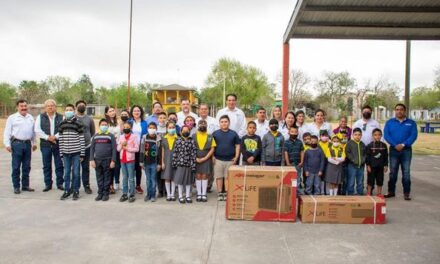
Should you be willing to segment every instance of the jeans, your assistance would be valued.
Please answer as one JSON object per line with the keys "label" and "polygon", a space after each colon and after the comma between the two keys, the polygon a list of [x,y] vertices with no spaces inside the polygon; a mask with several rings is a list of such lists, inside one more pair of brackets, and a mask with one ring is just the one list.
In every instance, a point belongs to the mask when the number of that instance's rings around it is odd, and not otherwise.
{"label": "jeans", "polygon": [[350,163],[348,165],[347,186],[347,194],[350,195],[354,195],[354,191],[355,183],[356,181],[356,194],[359,195],[363,195],[364,191],[364,166],[363,164],[360,168]]}
{"label": "jeans", "polygon": [[64,172],[63,164],[62,160],[60,156],[59,147],[58,145],[53,145],[49,146],[42,146],[41,149],[43,163],[44,181],[46,187],[51,187],[53,183],[52,176],[52,156],[55,164],[56,184],[58,186],[62,186],[64,182],[63,174]]}
{"label": "jeans", "polygon": [[157,164],[155,163],[151,164],[144,164],[145,167],[146,181],[147,198],[149,199],[156,198],[157,175]]}
{"label": "jeans", "polygon": [[276,161],[274,162],[270,161],[266,161],[265,164],[267,166],[281,166],[281,161]]}
{"label": "jeans", "polygon": [[[73,192],[79,192],[80,184],[80,153],[74,153],[72,154],[65,154],[63,155],[64,167],[65,190],[66,192],[70,192],[72,187],[73,188]],[[71,180],[72,178],[72,186],[71,184]],[[72,177],[71,178],[71,173],[72,173]]]}
{"label": "jeans", "polygon": [[12,181],[14,189],[20,188],[20,166],[21,168],[21,172],[22,176],[21,180],[22,188],[29,188],[29,175],[31,167],[31,161],[32,147],[30,142],[26,143],[17,141],[11,142],[12,154]]}
{"label": "jeans", "polygon": [[106,159],[98,160],[99,159],[95,160],[96,168],[95,167],[98,190],[98,194],[107,195],[109,194],[109,190],[111,181],[111,171],[110,167],[111,159]]}
{"label": "jeans", "polygon": [[307,176],[306,183],[306,194],[312,195],[310,194],[319,195],[321,194],[320,189],[321,179],[318,173],[309,173],[309,176]]}
{"label": "jeans", "polygon": [[140,166],[140,154],[141,153],[137,152],[135,154],[135,171],[136,183],[136,187],[140,186],[142,181],[142,168]]}
{"label": "jeans", "polygon": [[394,194],[395,192],[398,175],[399,167],[400,165],[402,172],[402,180],[403,190],[404,194],[410,194],[411,190],[411,185],[410,170],[412,155],[412,148],[406,148],[399,152],[395,149],[390,147],[390,170],[388,186],[388,192]]}
{"label": "jeans", "polygon": [[84,187],[90,187],[90,147],[85,149],[85,156],[82,162],[81,163],[82,174],[81,175],[82,182]]}
{"label": "jeans", "polygon": [[123,194],[129,194],[134,196],[135,192],[135,163],[121,163],[121,168],[123,175]]}

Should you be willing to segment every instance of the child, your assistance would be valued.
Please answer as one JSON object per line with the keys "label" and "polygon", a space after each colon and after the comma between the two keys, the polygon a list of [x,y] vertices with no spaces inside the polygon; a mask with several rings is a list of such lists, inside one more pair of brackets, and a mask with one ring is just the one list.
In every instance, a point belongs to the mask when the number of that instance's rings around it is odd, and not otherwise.
{"label": "child", "polygon": [[175,134],[179,136],[180,134],[180,127],[177,123],[178,119],[177,114],[173,112],[169,113],[168,114],[168,122],[174,122],[175,126],[176,133]]}
{"label": "child", "polygon": [[160,168],[161,154],[160,140],[157,134],[157,126],[155,122],[150,122],[148,126],[147,134],[143,136],[141,140],[140,153],[140,166],[145,169],[146,181],[146,187],[147,193],[144,198],[145,203],[149,200],[154,203],[156,200],[157,173],[159,170],[160,172]]}
{"label": "child", "polygon": [[329,196],[336,196],[338,193],[338,186],[342,180],[343,168],[343,163],[345,159],[345,152],[343,147],[341,144],[341,139],[337,135],[333,135],[331,143],[324,153],[326,157],[328,162],[326,168],[325,177],[325,181],[329,186]]}
{"label": "child", "polygon": [[243,136],[241,140],[242,165],[260,165],[262,146],[262,144],[260,136],[256,135],[257,126],[254,121],[249,121],[247,127],[247,135]]}
{"label": "child", "polygon": [[303,141],[304,151],[305,151],[310,148],[311,140],[311,134],[309,132],[305,132],[304,134],[303,132]]}
{"label": "child", "polygon": [[262,165],[273,166],[282,166],[284,159],[283,150],[284,142],[284,138],[282,134],[278,130],[279,122],[275,119],[271,119],[269,122],[269,127],[270,131],[265,134],[262,140]]}
{"label": "child", "polygon": [[353,129],[352,140],[349,140],[345,148],[348,161],[347,194],[350,195],[354,195],[354,187],[356,181],[356,189],[357,195],[363,195],[364,183],[364,166],[366,158],[366,149],[364,144],[361,140],[362,134],[362,129],[358,128]]}
{"label": "child", "polygon": [[228,115],[224,115],[219,118],[220,128],[221,129],[214,131],[213,136],[217,144],[214,154],[215,159],[214,162],[214,176],[216,180],[216,184],[218,193],[218,201],[227,201],[226,192],[223,191],[224,180],[228,172],[228,168],[232,165],[236,164],[239,158],[240,152],[240,139],[237,133],[229,128],[230,122]]}
{"label": "child", "polygon": [[299,184],[297,189],[297,193],[301,196],[304,192],[302,185],[302,169],[304,158],[304,147],[302,142],[298,138],[298,134],[299,132],[297,127],[293,126],[289,128],[289,139],[285,142],[284,147],[284,154],[287,167],[288,166],[294,166],[297,172],[298,177],[297,181]]}
{"label": "child", "polygon": [[193,137],[196,133],[197,131],[195,118],[194,117],[189,115],[190,116],[185,117],[184,121],[184,125],[186,125],[190,130],[190,136]]}
{"label": "child", "polygon": [[132,133],[131,127],[130,123],[126,122],[123,126],[123,134],[119,138],[117,149],[120,153],[121,167],[123,174],[123,193],[120,199],[120,202],[123,202],[127,200],[131,203],[135,201],[135,153],[139,152],[139,141],[136,135]]}
{"label": "child", "polygon": [[208,134],[207,130],[208,126],[207,121],[201,119],[198,123],[198,131],[194,138],[194,142],[197,150],[196,155],[196,174],[197,202],[207,202],[207,199],[208,175],[211,174],[213,165],[212,162],[212,156],[215,150],[216,144],[215,140],[212,135]]}
{"label": "child", "polygon": [[325,158],[321,148],[318,147],[318,137],[312,134],[310,148],[305,152],[304,157],[304,169],[306,177],[306,194],[311,195],[321,195],[320,187],[321,177],[323,175]]}
{"label": "child", "polygon": [[[67,104],[65,110],[65,119],[60,124],[58,130],[59,134],[60,156],[63,160],[64,168],[65,191],[60,200],[66,200],[72,193],[71,186],[73,189],[73,200],[79,199],[80,177],[80,162],[85,158],[85,141],[83,127],[82,123],[74,116],[75,107],[71,104]],[[72,187],[71,184],[71,178],[72,180]],[[72,178],[70,177],[72,172]]]}
{"label": "child", "polygon": [[382,131],[376,127],[372,132],[374,141],[373,141],[366,147],[366,151],[367,177],[367,195],[372,195],[372,189],[376,181],[377,187],[377,194],[378,196],[382,195],[382,190],[384,175],[388,169],[388,149],[386,144],[381,141],[382,135]]}
{"label": "child", "polygon": [[165,112],[161,112],[160,114],[159,112],[158,119],[157,130],[157,134],[160,138],[166,134],[166,130],[167,116]]}
{"label": "child", "polygon": [[116,141],[115,137],[109,130],[109,122],[105,119],[101,119],[99,122],[99,131],[92,137],[90,151],[90,167],[95,168],[98,190],[98,194],[94,201],[108,201],[111,182],[111,171],[115,166],[117,152],[116,151]]}
{"label": "child", "polygon": [[176,134],[176,124],[172,121],[167,122],[167,133],[161,140],[162,151],[161,166],[162,171],[161,175],[161,179],[165,181],[165,187],[167,195],[166,201],[176,201],[175,194],[175,186],[174,177],[175,171],[173,167],[172,168],[172,163],[173,155],[175,147],[175,142],[178,138]]}
{"label": "child", "polygon": [[[175,150],[173,154],[172,161],[172,166],[175,170],[174,180],[178,187],[179,197],[179,201],[181,204],[185,203],[192,203],[191,194],[191,186],[194,182],[194,175],[196,168],[196,148],[195,144],[190,135],[191,130],[188,126],[184,125],[181,129],[181,138],[177,139],[175,146]],[[186,200],[183,194],[183,190],[184,186],[185,188]]]}
{"label": "child", "polygon": [[334,135],[335,134],[339,134],[339,139],[340,137],[341,141],[340,143],[345,146],[345,145],[351,137],[352,131],[352,130],[347,124],[347,117],[344,117],[344,116],[340,118],[339,126],[333,130]]}
{"label": "child", "polygon": [[[328,151],[329,147],[329,135],[327,130],[321,130],[320,133],[319,147],[320,147],[324,154]],[[328,190],[329,188],[330,187],[326,185],[325,178],[325,173],[326,169],[325,168],[327,164],[327,160],[325,160],[324,171],[323,175],[321,177],[321,194],[324,195],[329,194]]]}

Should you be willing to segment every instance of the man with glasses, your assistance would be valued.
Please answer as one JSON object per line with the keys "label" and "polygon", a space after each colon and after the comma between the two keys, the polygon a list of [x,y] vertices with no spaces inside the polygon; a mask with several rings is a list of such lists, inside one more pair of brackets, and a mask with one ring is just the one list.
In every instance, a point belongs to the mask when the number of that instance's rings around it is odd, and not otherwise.
{"label": "man with glasses", "polygon": [[361,141],[366,145],[367,145],[373,141],[373,137],[372,134],[373,130],[377,128],[380,129],[380,125],[377,121],[372,118],[372,108],[368,105],[366,105],[362,107],[362,118],[355,122],[352,129],[359,128],[362,130],[362,136]]}

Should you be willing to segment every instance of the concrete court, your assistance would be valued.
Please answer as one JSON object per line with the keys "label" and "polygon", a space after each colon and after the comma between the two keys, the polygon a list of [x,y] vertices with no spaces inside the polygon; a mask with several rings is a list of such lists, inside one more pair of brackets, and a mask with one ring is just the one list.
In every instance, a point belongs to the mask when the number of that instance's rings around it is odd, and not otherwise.
{"label": "concrete court", "polygon": [[[224,216],[224,203],[218,203],[212,193],[208,203],[187,205],[167,202],[162,199],[155,203],[145,203],[139,194],[134,204],[119,203],[119,194],[111,196],[109,202],[94,202],[95,193],[87,196],[81,189],[81,198],[77,201],[59,201],[61,191],[55,190],[43,194],[43,180],[40,151],[34,152],[31,175],[31,186],[37,189],[35,193],[13,194],[10,176],[10,155],[2,149],[0,156],[0,263],[195,263],[423,263],[440,263],[440,156],[416,156],[413,160],[413,201],[407,202],[402,199],[400,182],[398,186],[399,197],[387,201],[387,225],[342,225],[290,223],[227,221]],[[92,172],[92,188],[96,193],[96,182]]]}

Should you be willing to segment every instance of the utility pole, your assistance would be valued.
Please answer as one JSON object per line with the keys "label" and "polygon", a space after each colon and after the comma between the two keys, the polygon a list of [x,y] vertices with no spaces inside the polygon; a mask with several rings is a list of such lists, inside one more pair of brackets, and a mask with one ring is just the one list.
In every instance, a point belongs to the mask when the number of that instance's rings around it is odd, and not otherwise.
{"label": "utility pole", "polygon": [[128,73],[127,92],[127,107],[129,110],[130,106],[130,97],[131,79],[131,52],[132,34],[132,16],[133,4],[133,0],[130,0],[130,14],[129,33],[129,52],[128,69]]}

